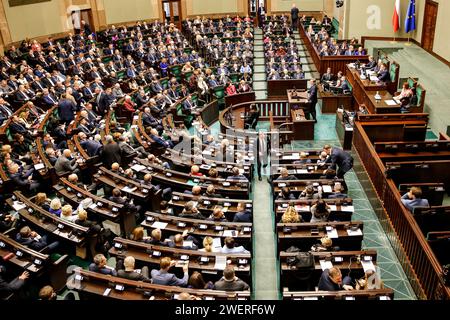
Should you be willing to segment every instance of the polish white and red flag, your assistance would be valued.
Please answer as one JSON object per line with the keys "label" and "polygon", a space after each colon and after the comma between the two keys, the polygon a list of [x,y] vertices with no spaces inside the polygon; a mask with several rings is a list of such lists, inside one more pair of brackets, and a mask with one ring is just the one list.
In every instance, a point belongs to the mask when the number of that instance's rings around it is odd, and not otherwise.
{"label": "polish white and red flag", "polygon": [[395,32],[397,32],[399,30],[400,26],[400,0],[395,0],[395,3],[393,16],[392,20],[394,33]]}

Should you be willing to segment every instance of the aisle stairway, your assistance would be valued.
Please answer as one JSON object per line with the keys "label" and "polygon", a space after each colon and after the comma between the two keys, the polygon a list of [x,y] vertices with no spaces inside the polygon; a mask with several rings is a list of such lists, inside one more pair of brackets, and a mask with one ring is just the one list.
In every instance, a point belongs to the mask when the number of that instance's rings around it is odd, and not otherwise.
{"label": "aisle stairway", "polygon": [[263,34],[261,29],[256,28],[254,32],[254,57],[253,84],[253,88],[255,92],[257,100],[263,100],[267,99],[267,87],[265,67],[264,49],[263,42]]}

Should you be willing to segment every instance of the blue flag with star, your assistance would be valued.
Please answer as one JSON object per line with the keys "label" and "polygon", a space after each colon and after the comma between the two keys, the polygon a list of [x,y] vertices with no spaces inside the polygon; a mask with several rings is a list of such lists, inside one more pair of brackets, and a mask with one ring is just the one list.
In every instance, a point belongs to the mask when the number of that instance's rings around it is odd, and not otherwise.
{"label": "blue flag with star", "polygon": [[410,0],[405,20],[405,32],[408,33],[414,30],[416,30],[416,20],[415,11],[416,13],[415,6],[415,0]]}

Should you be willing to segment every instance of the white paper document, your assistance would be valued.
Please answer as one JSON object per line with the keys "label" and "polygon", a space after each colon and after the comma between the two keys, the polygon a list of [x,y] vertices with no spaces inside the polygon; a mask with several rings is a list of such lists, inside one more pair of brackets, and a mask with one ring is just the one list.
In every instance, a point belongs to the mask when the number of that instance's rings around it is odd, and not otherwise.
{"label": "white paper document", "polygon": [[370,76],[370,81],[378,81],[378,77],[373,75]]}
{"label": "white paper document", "polygon": [[223,234],[222,236],[227,237],[235,237],[233,236],[237,235],[237,231],[235,230],[225,230],[224,229]]}
{"label": "white paper document", "polygon": [[376,270],[376,269],[372,261],[363,261],[361,258],[361,264],[364,270],[364,272],[367,272],[369,270]]}
{"label": "white paper document", "polygon": [[215,264],[214,269],[219,270],[224,270],[227,264],[227,257],[225,256],[221,256],[217,255],[215,258]]}
{"label": "white paper document", "polygon": [[389,106],[393,106],[397,105],[397,104],[395,100],[385,100],[385,103]]}
{"label": "white paper document", "polygon": [[137,187],[129,188],[131,187],[126,186],[122,188],[122,191],[129,193],[131,193],[137,190]]}
{"label": "white paper document", "polygon": [[331,229],[333,230],[327,231],[327,235],[330,239],[337,238],[338,238],[338,233],[336,228]]}
{"label": "white paper document", "polygon": [[319,261],[322,269],[323,272],[324,270],[332,268],[333,266],[331,261],[321,260]]}
{"label": "white paper document", "polygon": [[298,174],[307,174],[308,172],[308,170],[306,169],[297,169],[296,172]]}
{"label": "white paper document", "polygon": [[322,188],[323,192],[328,193],[334,192],[332,190],[332,187],[329,185],[323,185]]}
{"label": "white paper document", "polygon": [[27,207],[26,206],[26,205],[22,203],[18,203],[18,201],[14,201],[13,206],[13,207],[15,211],[19,211]]}
{"label": "white paper document", "polygon": [[310,206],[308,205],[296,205],[295,207],[296,211],[301,212],[309,212],[310,210]]}
{"label": "white paper document", "polygon": [[183,241],[183,247],[188,247],[192,248],[193,246],[193,241]]}
{"label": "white paper document", "polygon": [[219,237],[215,238],[213,238],[213,245],[212,243],[213,248],[221,248],[222,246],[221,242],[221,238]]}
{"label": "white paper document", "polygon": [[363,234],[360,228],[359,228],[355,231],[348,229],[347,230],[348,235],[351,236],[359,236],[363,235]]}
{"label": "white paper document", "polygon": [[136,164],[132,166],[131,169],[137,172],[139,172],[145,170],[146,168],[145,166],[138,164]]}
{"label": "white paper document", "polygon": [[34,165],[35,170],[41,170],[45,168],[45,165],[43,163],[39,163]]}
{"label": "white paper document", "polygon": [[341,211],[346,212],[354,212],[354,206],[352,205],[348,205],[350,206],[341,206]]}
{"label": "white paper document", "polygon": [[331,211],[337,211],[337,206],[335,205],[330,204],[327,206],[329,206]]}
{"label": "white paper document", "polygon": [[151,225],[152,228],[159,229],[163,230],[164,229],[167,227],[168,223],[166,223],[157,221],[155,222]]}

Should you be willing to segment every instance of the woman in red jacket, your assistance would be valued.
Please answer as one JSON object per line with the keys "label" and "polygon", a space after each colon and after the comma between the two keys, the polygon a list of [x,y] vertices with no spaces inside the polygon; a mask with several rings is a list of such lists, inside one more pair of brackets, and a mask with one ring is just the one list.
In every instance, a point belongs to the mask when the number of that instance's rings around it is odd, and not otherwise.
{"label": "woman in red jacket", "polygon": [[227,95],[233,95],[237,93],[236,90],[235,85],[230,82],[227,83],[226,91]]}

